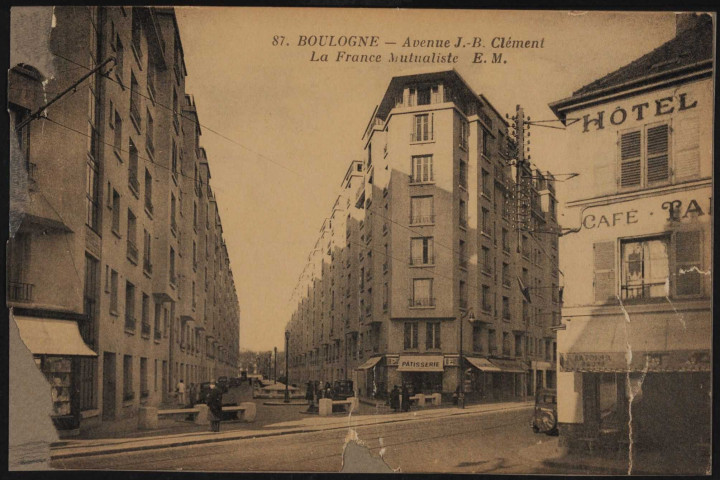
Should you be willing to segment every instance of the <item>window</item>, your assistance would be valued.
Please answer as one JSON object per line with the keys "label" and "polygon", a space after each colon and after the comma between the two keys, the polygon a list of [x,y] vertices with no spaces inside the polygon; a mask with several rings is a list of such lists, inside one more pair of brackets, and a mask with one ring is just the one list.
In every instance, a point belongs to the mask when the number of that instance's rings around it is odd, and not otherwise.
{"label": "window", "polygon": [[132,356],[128,355],[123,355],[123,401],[129,401],[133,400],[135,395],[132,389],[133,387]]}
{"label": "window", "polygon": [[152,177],[149,171],[145,168],[145,181],[144,185],[145,191],[145,199],[144,204],[146,210],[151,216],[153,212],[152,193]]}
{"label": "window", "polygon": [[509,264],[505,262],[503,262],[502,267],[502,282],[503,286],[510,287],[511,283],[510,278],[509,268]]}
{"label": "window", "polygon": [[151,328],[150,321],[150,298],[147,294],[143,293],[142,295],[141,316],[141,323],[142,335],[147,338],[149,338]]}
{"label": "window", "polygon": [[142,55],[143,57],[141,46],[142,26],[137,9],[133,9],[132,14],[131,45],[140,65],[142,65]]}
{"label": "window", "polygon": [[192,253],[193,269],[197,271],[197,247],[196,242],[197,241],[193,240],[192,249]]}
{"label": "window", "polygon": [[120,194],[113,188],[112,195],[113,200],[112,203],[112,231],[119,236],[120,228]]}
{"label": "window", "polygon": [[123,66],[124,48],[119,36],[120,35],[115,35],[115,51],[116,65],[114,69],[115,73],[121,84],[122,84],[123,70]]}
{"label": "window", "polygon": [[172,104],[173,118],[173,122],[176,132],[179,130],[179,120],[178,115],[179,111],[178,98],[177,92],[173,89]]}
{"label": "window", "polygon": [[418,322],[404,322],[404,350],[417,349],[418,347]]}
{"label": "window", "polygon": [[467,309],[468,305],[467,290],[467,286],[465,280],[459,280],[459,307],[462,309]]}
{"label": "window", "polygon": [[482,336],[483,330],[482,326],[477,324],[472,324],[472,350],[475,352],[483,352],[483,347]]}
{"label": "window", "polygon": [[172,233],[174,234],[177,232],[176,211],[176,199],[173,193],[171,193],[170,214],[170,224]]}
{"label": "window", "polygon": [[481,222],[482,220],[481,228],[481,232],[487,235],[492,236],[492,225],[491,221],[490,212],[487,208],[483,207],[481,209]]}
{"label": "window", "polygon": [[143,267],[144,271],[148,273],[152,273],[151,248],[151,237],[150,233],[146,230],[144,230],[143,241]]}
{"label": "window", "polygon": [[140,132],[141,126],[140,105],[139,86],[137,81],[133,73],[131,71],[130,98],[130,117],[134,124],[138,132]]}
{"label": "window", "polygon": [[86,163],[86,224],[93,230],[97,232],[99,230],[100,210],[100,201],[99,172],[97,163],[89,157]]}
{"label": "window", "polygon": [[413,131],[411,137],[411,141],[414,142],[431,141],[434,139],[433,134],[433,114],[419,114],[414,117]]}
{"label": "window", "polygon": [[490,173],[487,170],[483,169],[481,171],[481,189],[482,187],[481,193],[487,197],[491,199],[491,188],[492,182]]}
{"label": "window", "polygon": [[484,128],[480,128],[481,143],[482,153],[483,155],[487,156],[489,152],[489,148],[488,142],[489,144],[489,133]]}
{"label": "window", "polygon": [[466,248],[466,242],[463,240],[459,240],[459,253],[458,251],[459,259],[459,267],[465,269],[467,268],[468,262]]}
{"label": "window", "polygon": [[169,273],[169,279],[170,283],[174,285],[176,284],[175,265],[175,252],[173,248],[171,246],[170,250]]}
{"label": "window", "polygon": [[491,354],[495,354],[497,353],[496,336],[496,331],[493,329],[489,329],[488,332],[488,345],[489,353]]}
{"label": "window", "polygon": [[666,183],[670,179],[669,158],[669,136],[670,130],[668,124],[656,124],[640,129],[621,133],[619,142],[620,148],[620,188],[650,187],[654,185]]}
{"label": "window", "polygon": [[172,140],[171,159],[171,170],[174,178],[177,180],[177,172],[178,168],[177,161],[177,147],[175,141],[176,140]]}
{"label": "window", "polygon": [[136,243],[137,225],[137,221],[135,216],[131,209],[128,209],[127,239],[127,257],[132,263],[136,264],[138,259],[138,251]]}
{"label": "window", "polygon": [[411,238],[411,265],[426,265],[434,263],[434,243],[432,237]]}
{"label": "window", "polygon": [[125,326],[126,330],[134,331],[136,322],[135,317],[135,287],[132,283],[128,282],[126,284],[125,309]]}
{"label": "window", "polygon": [[503,296],[502,299],[502,311],[503,319],[508,320],[511,318],[510,309],[509,297]]}
{"label": "window", "polygon": [[434,223],[434,202],[432,196],[420,196],[418,197],[411,197],[411,224],[427,224]]}
{"label": "window", "polygon": [[521,241],[521,245],[522,255],[524,258],[529,259],[530,255],[529,239],[526,235],[522,235]]}
{"label": "window", "polygon": [[503,355],[508,356],[510,356],[511,352],[510,334],[507,332],[503,332]]}
{"label": "window", "polygon": [[468,184],[468,173],[467,169],[468,169],[466,161],[460,160],[459,163],[459,168],[458,172],[459,178],[459,185],[467,190]]}
{"label": "window", "polygon": [[147,89],[150,97],[154,104],[155,101],[156,93],[155,84],[155,80],[157,73],[157,67],[153,61],[149,57],[147,68],[148,66],[147,73]]}
{"label": "window", "polygon": [[433,173],[433,156],[431,155],[412,156],[412,171],[411,182],[415,183],[426,182],[431,182],[434,180]]}
{"label": "window", "polygon": [[193,207],[193,228],[197,229],[198,219],[198,213],[197,204],[198,203],[194,202]]}
{"label": "window", "polygon": [[151,154],[154,153],[154,122],[151,114],[148,108],[146,115],[147,120],[146,127],[146,145],[147,149]]}
{"label": "window", "polygon": [[459,199],[459,222],[460,226],[466,228],[467,226],[467,202],[461,199],[460,201]]}
{"label": "window", "polygon": [[501,232],[502,240],[502,248],[504,252],[508,253],[510,252],[510,248],[509,235],[508,230],[504,228],[502,228],[502,234]]}
{"label": "window", "polygon": [[485,273],[492,273],[492,258],[490,250],[488,247],[482,246],[482,271]]}
{"label": "window", "polygon": [[128,174],[128,182],[131,192],[137,197],[139,194],[138,167],[138,152],[132,140],[129,140],[129,151]]}
{"label": "window", "polygon": [[621,242],[621,294],[623,299],[630,299],[664,297],[669,295],[669,274],[668,237],[659,237],[659,238],[625,241]]}
{"label": "window", "polygon": [[469,149],[468,148],[469,130],[470,132],[469,123],[461,118],[460,124],[460,128],[459,147],[465,150]]}
{"label": "window", "polygon": [[482,304],[481,306],[483,311],[488,312],[492,312],[492,307],[491,294],[490,287],[486,285],[482,285],[481,294],[482,292]]}
{"label": "window", "polygon": [[432,296],[432,279],[413,279],[413,289],[411,301],[411,306],[416,307],[429,307],[435,305],[435,300]]}
{"label": "window", "polygon": [[515,348],[514,352],[516,357],[518,357],[523,356],[522,345],[523,344],[522,339],[523,338],[521,334],[515,334],[514,337]]}
{"label": "window", "polygon": [[111,114],[114,115],[114,121],[112,126],[114,131],[114,135],[113,146],[115,152],[120,158],[122,149],[122,118],[116,110]]}
{"label": "window", "polygon": [[426,350],[437,349],[441,348],[440,340],[441,342],[440,331],[441,322],[426,322]]}
{"label": "window", "polygon": [[[389,290],[388,283],[384,283],[383,288],[383,299],[382,297],[383,303],[383,311],[387,311],[388,306]],[[350,307],[349,303],[348,305],[348,309]],[[348,280],[351,277],[349,276],[348,276]],[[349,280],[348,281],[349,284]]]}
{"label": "window", "polygon": [[118,308],[118,273],[112,269],[110,279],[110,313],[117,314]]}

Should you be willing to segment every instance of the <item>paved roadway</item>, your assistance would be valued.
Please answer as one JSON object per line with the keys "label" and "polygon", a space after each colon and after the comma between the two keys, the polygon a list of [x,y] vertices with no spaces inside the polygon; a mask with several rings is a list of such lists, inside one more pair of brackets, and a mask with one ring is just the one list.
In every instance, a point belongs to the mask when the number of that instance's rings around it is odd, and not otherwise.
{"label": "paved roadway", "polygon": [[[554,473],[543,466],[537,452],[543,451],[540,443],[550,441],[552,437],[533,433],[529,426],[530,408],[525,410],[462,415],[450,417],[362,426],[356,429],[357,436],[376,457],[382,452],[382,456],[388,466],[400,472],[510,473]],[[301,471],[336,472],[342,470],[344,441],[352,432],[344,428],[312,433],[294,434],[146,451],[55,460],[51,463],[54,468],[79,469],[221,471]]]}

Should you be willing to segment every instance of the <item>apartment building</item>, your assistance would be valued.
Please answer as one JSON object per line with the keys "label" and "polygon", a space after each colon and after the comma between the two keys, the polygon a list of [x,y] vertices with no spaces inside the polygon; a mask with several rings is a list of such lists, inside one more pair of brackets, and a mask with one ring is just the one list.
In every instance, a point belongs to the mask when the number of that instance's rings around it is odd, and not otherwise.
{"label": "apartment building", "polygon": [[[557,235],[546,232],[557,232],[553,176],[522,165],[523,188],[515,188],[516,171],[508,155],[508,124],[483,95],[477,95],[454,70],[394,77],[369,122],[364,135],[364,161],[352,163],[344,180],[342,194],[325,224],[296,289],[297,309],[288,325],[290,336],[291,377],[300,381],[353,379],[358,394],[364,397],[384,397],[393,385],[407,384],[413,392],[442,393],[447,401],[462,381],[471,401],[519,397],[533,392],[535,387],[554,386],[554,323],[559,323]],[[518,211],[516,198],[526,201]]]}
{"label": "apartment building", "polygon": [[713,20],[709,15],[678,14],[676,37],[643,56],[549,105],[560,120],[579,119],[567,129],[568,150],[580,176],[568,194],[565,211],[581,227],[578,233],[561,238],[562,250],[570,252],[560,263],[565,275],[563,329],[558,332],[558,408],[561,442],[571,447],[586,447],[588,443],[632,443],[639,449],[660,447],[665,455],[689,446],[693,455],[704,452],[700,445],[710,442],[711,408],[712,279],[713,53]]}
{"label": "apartment building", "polygon": [[[184,93],[185,66],[177,23],[172,7],[55,7],[49,45],[56,74],[49,79],[31,65],[16,64],[10,72],[10,109],[14,127],[68,86],[74,89],[17,132],[11,147],[13,188],[11,206],[17,229],[8,246],[8,302],[22,337],[51,384],[58,428],[67,432],[95,423],[136,415],[138,408],[174,401],[174,385],[180,377],[190,384],[235,371],[238,347],[239,309],[216,206],[210,190],[207,159],[199,144],[200,128],[192,99]],[[200,241],[193,205],[212,212],[212,255],[194,257],[191,249]],[[206,266],[210,265],[217,280],[210,295],[203,289],[193,295],[192,288],[206,283]],[[206,332],[221,329],[226,333],[215,343],[207,342]],[[208,315],[203,309],[207,298],[212,298],[214,310]],[[99,66],[103,67],[75,86],[76,82]]]}

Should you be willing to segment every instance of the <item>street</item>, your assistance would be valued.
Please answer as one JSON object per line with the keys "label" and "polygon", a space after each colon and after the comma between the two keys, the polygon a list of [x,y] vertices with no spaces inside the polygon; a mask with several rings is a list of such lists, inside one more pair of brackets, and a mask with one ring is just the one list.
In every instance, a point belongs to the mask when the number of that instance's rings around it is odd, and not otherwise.
{"label": "street", "polygon": [[[532,433],[528,423],[530,409],[471,414],[361,426],[354,430],[359,441],[370,449],[371,454],[376,457],[381,455],[388,467],[398,472],[509,473],[554,473],[542,464],[543,444],[555,438]],[[54,460],[51,465],[55,468],[68,469],[173,470],[202,471],[308,471],[337,472],[343,468],[343,451],[346,439],[355,435],[348,427],[317,432],[291,434],[269,437],[136,452],[61,459]]]}

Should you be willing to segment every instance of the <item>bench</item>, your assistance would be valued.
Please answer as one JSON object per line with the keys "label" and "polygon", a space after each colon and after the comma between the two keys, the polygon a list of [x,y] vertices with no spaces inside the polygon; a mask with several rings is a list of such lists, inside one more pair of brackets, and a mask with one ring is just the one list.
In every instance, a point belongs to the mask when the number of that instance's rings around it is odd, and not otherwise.
{"label": "bench", "polygon": [[318,412],[320,416],[330,416],[333,412],[333,407],[341,405],[345,407],[351,413],[359,408],[359,403],[357,397],[351,397],[345,400],[334,400],[327,398],[323,398],[319,400],[319,410]]}
{"label": "bench", "polygon": [[[149,430],[158,428],[158,421],[159,417],[178,415],[192,416],[193,420],[196,425],[209,425],[208,414],[209,408],[204,404],[198,404],[191,408],[171,409],[166,409],[160,410],[155,407],[140,407],[138,414],[138,429]],[[235,412],[239,413],[240,420],[244,422],[253,422],[256,418],[256,405],[252,402],[244,402],[239,405],[233,405],[223,406],[223,412]]]}

